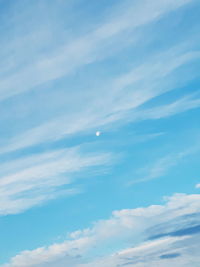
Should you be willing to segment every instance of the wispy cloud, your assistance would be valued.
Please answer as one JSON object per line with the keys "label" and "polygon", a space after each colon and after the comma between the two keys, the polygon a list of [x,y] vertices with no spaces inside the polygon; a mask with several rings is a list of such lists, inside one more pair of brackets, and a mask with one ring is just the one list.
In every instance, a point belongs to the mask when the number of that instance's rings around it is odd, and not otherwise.
{"label": "wispy cloud", "polygon": [[198,94],[194,93],[196,94],[190,94],[180,98],[177,100],[171,103],[162,105],[163,106],[157,106],[153,108],[146,109],[138,111],[135,112],[135,118],[139,120],[150,119],[158,119],[167,117],[181,113],[192,109],[199,108],[200,106],[200,99],[198,96]]}
{"label": "wispy cloud", "polygon": [[[123,266],[133,264],[137,266],[149,266],[146,264],[168,264],[171,262],[181,266],[181,263],[193,263],[197,264],[199,260],[198,246],[199,240],[199,231],[189,231],[193,228],[198,227],[196,219],[200,216],[200,195],[175,194],[171,197],[167,198],[165,205],[154,205],[144,208],[140,208],[114,211],[110,219],[98,221],[90,228],[71,233],[71,239],[59,244],[54,244],[48,247],[41,247],[31,251],[27,250],[22,252],[11,259],[10,263],[2,266],[8,267],[21,266],[51,266],[62,267],[67,265],[80,266],[110,266],[108,267]],[[167,236],[151,240],[151,236],[168,232]],[[106,245],[112,248],[111,251],[103,248]],[[120,246],[116,246],[116,241]]]}
{"label": "wispy cloud", "polygon": [[162,157],[161,157],[150,164],[138,170],[137,173],[138,176],[141,176],[141,178],[135,179],[133,179],[126,184],[128,185],[132,185],[143,182],[159,178],[165,175],[174,167],[178,165],[185,159],[189,156],[194,155],[200,151],[199,141],[194,145],[192,145],[185,149],[181,151],[173,153],[170,153]]}
{"label": "wispy cloud", "polygon": [[[88,101],[77,110],[70,113],[66,112],[63,115],[41,124],[22,133],[9,140],[9,145],[6,145],[1,148],[1,153],[18,149],[44,142],[53,141],[69,135],[90,131],[100,127],[108,126],[116,122],[123,123],[129,121],[130,115],[132,121],[136,120],[153,119],[161,118],[173,115],[190,109],[199,107],[199,99],[194,99],[189,95],[180,99],[173,103],[150,109],[138,111],[137,108],[152,99],[167,92],[177,88],[177,81],[170,77],[176,69],[199,57],[199,52],[194,52],[188,53],[186,43],[185,45],[177,46],[162,53],[151,57],[149,61],[112,80],[94,93],[88,96]],[[105,93],[107,98],[105,100],[100,96]],[[185,81],[183,76],[181,83]],[[185,80],[188,81],[188,75]]]}
{"label": "wispy cloud", "polygon": [[[15,63],[15,68],[11,65],[10,70],[6,69],[6,75],[0,79],[0,100],[24,92],[44,83],[61,77],[84,65],[94,62],[107,55],[106,53],[113,45],[112,39],[115,38],[115,43],[118,44],[118,49],[120,49],[120,44],[123,42],[117,42],[116,38],[121,38],[124,31],[129,30],[133,31],[140,26],[142,26],[155,20],[166,14],[166,13],[192,1],[189,0],[182,0],[177,3],[173,1],[166,1],[161,3],[157,0],[149,5],[149,1],[134,1],[134,5],[131,1],[126,1],[117,7],[115,12],[110,14],[102,23],[89,33],[65,44],[61,46],[57,46],[49,53],[38,60],[34,61],[32,59],[24,65],[20,64],[17,69],[18,62]],[[46,28],[43,33],[38,33],[42,36],[46,36]],[[29,38],[34,40],[38,36],[30,36],[29,32]],[[102,55],[102,45],[104,47]],[[19,54],[24,51],[18,51]],[[32,35],[36,35],[35,31]],[[16,71],[12,71],[13,67]],[[43,40],[43,42],[48,41],[48,40]]]}
{"label": "wispy cloud", "polygon": [[[74,179],[72,175],[81,171],[83,176],[83,172],[90,167],[94,166],[107,165],[111,159],[111,154],[83,154],[77,146],[75,148],[60,150],[27,157],[23,159],[13,161],[9,161],[9,163],[2,164],[2,173],[0,179],[0,192],[1,196],[0,205],[0,214],[2,215],[19,213],[27,209],[51,199],[64,195],[79,193],[79,189],[70,186]],[[64,188],[62,188],[67,185],[69,186]]]}

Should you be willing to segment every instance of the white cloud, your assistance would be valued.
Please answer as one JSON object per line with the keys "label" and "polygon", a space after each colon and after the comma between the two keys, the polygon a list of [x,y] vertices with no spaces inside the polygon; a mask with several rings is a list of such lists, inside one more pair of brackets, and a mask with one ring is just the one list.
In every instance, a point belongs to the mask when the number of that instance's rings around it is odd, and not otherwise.
{"label": "white cloud", "polygon": [[200,184],[196,184],[195,188],[196,187],[198,190],[200,188]]}
{"label": "white cloud", "polygon": [[84,170],[92,166],[105,165],[109,163],[111,159],[111,154],[107,153],[97,154],[83,154],[77,146],[76,148],[65,149],[47,153],[32,156],[2,164],[2,171],[0,179],[0,193],[1,197],[0,204],[0,214],[3,215],[17,213],[21,212],[36,205],[41,204],[45,201],[64,195],[79,193],[79,190],[71,188],[64,189],[62,186],[73,183],[73,174],[82,171],[84,174]]}
{"label": "white cloud", "polygon": [[[197,263],[199,259],[198,249],[199,239],[198,225],[197,222],[200,215],[200,194],[191,195],[181,194],[176,194],[171,197],[165,198],[166,202],[164,205],[154,205],[144,208],[129,209],[114,211],[110,219],[95,222],[92,227],[71,233],[71,238],[62,243],[54,244],[48,247],[43,247],[30,251],[31,250],[24,251],[12,258],[10,262],[3,267],[31,266],[30,267],[36,266],[40,267],[53,266],[51,267],[75,266],[79,267],[102,266],[110,267],[123,266],[132,262],[138,266],[149,266],[148,263],[159,264],[155,266],[166,266],[170,261],[179,263],[181,262],[185,264],[192,263]],[[191,229],[198,229],[192,233]]]}
{"label": "white cloud", "polygon": [[[10,67],[10,71],[6,70],[6,74],[10,72],[10,75],[6,75],[0,79],[0,99],[4,99],[13,95],[32,89],[32,88],[41,84],[61,77],[80,67],[96,61],[106,56],[106,52],[113,48],[112,39],[113,37],[120,50],[120,42],[116,41],[116,36],[121,39],[123,32],[129,29],[134,30],[139,27],[149,23],[159,18],[168,12],[178,8],[192,1],[188,0],[182,0],[178,2],[175,2],[171,0],[161,2],[157,0],[150,4],[147,0],[142,1],[125,1],[120,5],[116,7],[116,11],[111,13],[107,19],[104,22],[89,33],[61,46],[56,46],[54,50],[42,57],[42,59],[35,61],[32,60],[25,65],[15,68],[15,72],[12,72],[13,66]],[[42,36],[47,36],[46,28]],[[28,33],[30,41],[36,37],[30,37],[30,33]],[[104,47],[102,55],[101,49],[102,45]],[[36,35],[35,31],[32,35]],[[44,44],[47,40],[43,40]],[[19,53],[24,51],[17,51]]]}
{"label": "white cloud", "polygon": [[[169,76],[179,67],[193,60],[199,56],[198,52],[187,53],[187,44],[182,44],[166,51],[161,54],[152,56],[148,61],[125,74],[112,80],[102,88],[88,97],[89,106],[84,102],[82,107],[70,113],[66,113],[61,116],[46,122],[22,133],[9,140],[9,145],[2,146],[0,153],[6,152],[22,148],[39,143],[56,140],[65,136],[92,130],[96,128],[105,126],[115,122],[120,122],[125,123],[131,119],[132,121],[136,120],[161,118],[185,111],[190,109],[199,107],[199,99],[192,99],[191,95],[178,100],[170,104],[146,110],[136,111],[139,106],[147,102],[153,98],[176,88],[176,81],[170,80]],[[106,92],[106,98],[100,97]],[[184,76],[181,81],[184,83]],[[77,95],[78,100],[81,97]],[[108,88],[110,89],[108,93]]]}

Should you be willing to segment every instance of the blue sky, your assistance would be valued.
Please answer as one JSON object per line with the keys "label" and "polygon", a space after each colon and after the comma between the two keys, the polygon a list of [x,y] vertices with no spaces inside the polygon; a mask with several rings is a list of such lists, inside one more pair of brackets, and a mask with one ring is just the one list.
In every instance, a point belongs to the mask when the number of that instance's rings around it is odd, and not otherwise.
{"label": "blue sky", "polygon": [[[200,146],[200,78],[199,74],[200,60],[199,14],[200,4],[198,0],[117,0],[97,1],[75,0],[40,0],[24,1],[0,0],[0,187],[0,267],[73,267],[170,266],[199,266],[200,258],[198,251],[200,239],[199,221],[200,215],[200,170],[199,166]],[[101,133],[98,137],[96,131]]]}

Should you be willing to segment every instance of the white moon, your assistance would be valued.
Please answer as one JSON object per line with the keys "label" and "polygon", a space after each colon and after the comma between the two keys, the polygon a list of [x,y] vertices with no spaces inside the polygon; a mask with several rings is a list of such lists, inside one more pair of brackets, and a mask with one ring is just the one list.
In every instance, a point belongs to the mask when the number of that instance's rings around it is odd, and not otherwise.
{"label": "white moon", "polygon": [[97,131],[96,134],[96,136],[100,136],[101,132],[99,131]]}

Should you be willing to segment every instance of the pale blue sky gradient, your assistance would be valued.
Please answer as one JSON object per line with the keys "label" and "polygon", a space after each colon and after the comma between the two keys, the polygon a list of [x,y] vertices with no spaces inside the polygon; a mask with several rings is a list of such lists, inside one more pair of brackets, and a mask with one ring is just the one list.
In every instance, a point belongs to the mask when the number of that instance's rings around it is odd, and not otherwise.
{"label": "pale blue sky gradient", "polygon": [[[199,266],[200,258],[198,251],[200,236],[199,226],[200,202],[199,188],[200,178],[199,158],[200,154],[200,49],[199,22],[200,3],[196,0],[122,0],[116,1],[56,0],[52,1],[46,0],[0,0],[0,165],[0,267],[69,267],[170,266]],[[96,136],[97,131],[102,135]]]}

